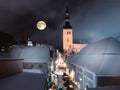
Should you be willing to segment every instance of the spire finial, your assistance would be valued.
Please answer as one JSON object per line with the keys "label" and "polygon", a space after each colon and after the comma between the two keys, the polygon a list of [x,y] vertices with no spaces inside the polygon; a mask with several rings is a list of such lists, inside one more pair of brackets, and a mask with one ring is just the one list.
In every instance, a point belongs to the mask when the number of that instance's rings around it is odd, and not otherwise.
{"label": "spire finial", "polygon": [[69,13],[68,4],[68,0],[66,2],[66,9],[65,20],[65,24],[63,28],[68,29],[72,28],[72,26],[71,26],[69,21],[70,21]]}
{"label": "spire finial", "polygon": [[69,9],[68,11],[69,5],[69,1],[67,0],[66,3],[66,13],[69,13]]}

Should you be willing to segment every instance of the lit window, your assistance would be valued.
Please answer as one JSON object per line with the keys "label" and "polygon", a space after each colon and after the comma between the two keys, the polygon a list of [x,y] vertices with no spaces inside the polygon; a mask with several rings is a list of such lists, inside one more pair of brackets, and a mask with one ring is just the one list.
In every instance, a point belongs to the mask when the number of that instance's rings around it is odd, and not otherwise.
{"label": "lit window", "polygon": [[70,30],[68,33],[67,31],[67,34],[71,34]]}
{"label": "lit window", "polygon": [[67,39],[67,42],[69,42],[69,39]]}

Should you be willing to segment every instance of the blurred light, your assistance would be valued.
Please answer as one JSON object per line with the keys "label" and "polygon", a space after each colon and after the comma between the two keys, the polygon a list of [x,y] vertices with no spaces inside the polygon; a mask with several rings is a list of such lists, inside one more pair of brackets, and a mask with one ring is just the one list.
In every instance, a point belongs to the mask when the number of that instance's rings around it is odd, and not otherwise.
{"label": "blurred light", "polygon": [[75,75],[75,73],[73,69],[70,73],[70,74],[72,78],[73,79]]}
{"label": "blurred light", "polygon": [[82,78],[79,78],[80,81],[82,81]]}
{"label": "blurred light", "polygon": [[87,90],[87,88],[84,88],[84,90]]}

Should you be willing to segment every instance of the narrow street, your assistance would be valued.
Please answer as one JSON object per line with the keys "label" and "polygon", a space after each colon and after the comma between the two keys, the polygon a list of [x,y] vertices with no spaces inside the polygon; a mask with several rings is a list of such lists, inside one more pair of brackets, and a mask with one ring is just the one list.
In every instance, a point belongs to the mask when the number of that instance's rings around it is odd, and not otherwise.
{"label": "narrow street", "polygon": [[74,89],[74,84],[72,80],[73,80],[73,79],[69,73],[67,67],[66,63],[64,59],[61,54],[60,52],[54,61],[53,59],[53,62],[51,64],[47,79],[48,85],[48,90],[76,90],[78,89]]}

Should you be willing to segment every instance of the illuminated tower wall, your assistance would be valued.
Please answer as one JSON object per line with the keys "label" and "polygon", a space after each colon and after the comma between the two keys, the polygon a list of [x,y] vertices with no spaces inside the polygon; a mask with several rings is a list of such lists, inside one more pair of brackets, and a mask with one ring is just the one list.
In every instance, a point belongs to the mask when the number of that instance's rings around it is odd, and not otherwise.
{"label": "illuminated tower wall", "polygon": [[63,50],[66,51],[72,46],[73,42],[72,30],[70,29],[64,29],[63,32]]}
{"label": "illuminated tower wall", "polygon": [[63,27],[63,48],[64,52],[68,51],[69,48],[72,47],[73,43],[73,39],[72,26],[71,26],[69,21],[70,21],[68,9],[68,7],[66,7],[66,11],[65,20],[65,25]]}

